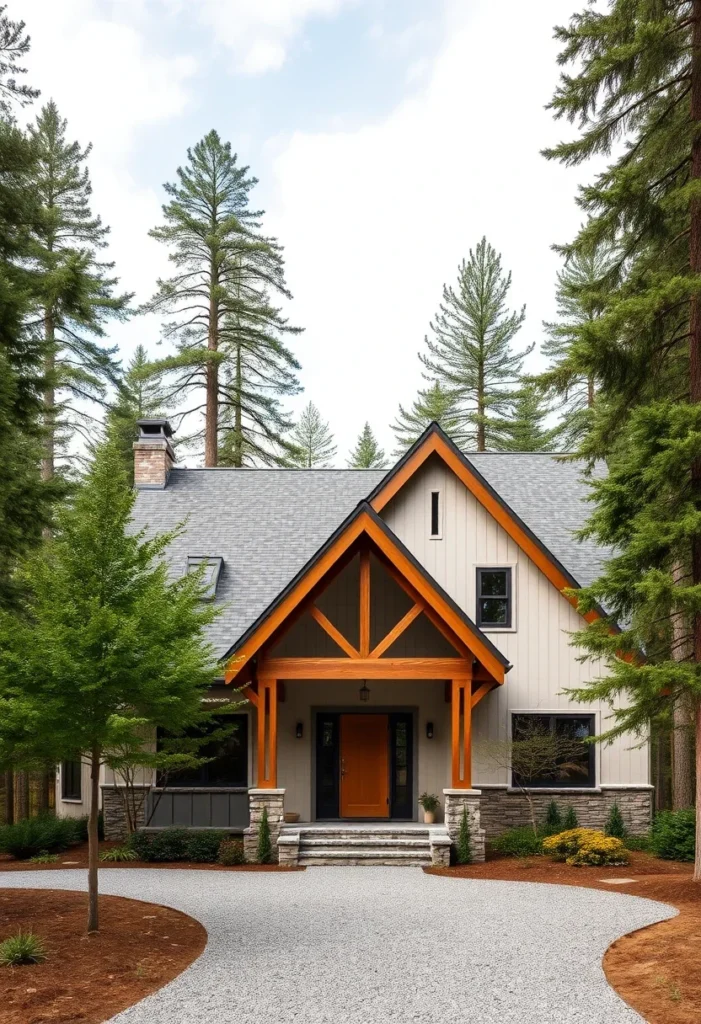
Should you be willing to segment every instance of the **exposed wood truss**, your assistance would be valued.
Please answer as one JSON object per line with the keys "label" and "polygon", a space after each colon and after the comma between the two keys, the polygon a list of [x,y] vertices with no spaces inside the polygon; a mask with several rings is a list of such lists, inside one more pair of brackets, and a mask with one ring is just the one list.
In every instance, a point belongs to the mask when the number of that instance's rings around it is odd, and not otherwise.
{"label": "exposed wood truss", "polygon": [[271,658],[263,662],[263,670],[266,676],[270,675],[280,679],[337,679],[385,679],[389,680],[426,679],[439,680],[456,677],[471,680],[471,664],[460,658],[322,658]]}

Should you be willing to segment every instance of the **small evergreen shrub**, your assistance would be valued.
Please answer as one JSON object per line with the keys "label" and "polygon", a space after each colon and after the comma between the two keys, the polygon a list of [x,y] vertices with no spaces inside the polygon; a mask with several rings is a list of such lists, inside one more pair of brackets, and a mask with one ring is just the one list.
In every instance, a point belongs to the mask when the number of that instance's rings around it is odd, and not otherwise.
{"label": "small evergreen shrub", "polygon": [[45,851],[43,851],[29,859],[29,863],[40,864],[57,863],[59,859],[58,854],[52,854]]}
{"label": "small evergreen shrub", "polygon": [[100,854],[100,860],[104,862],[113,863],[131,862],[137,860],[137,855],[135,851],[128,846],[124,845],[110,848]]}
{"label": "small evergreen shrub", "polygon": [[622,840],[626,834],[625,824],[618,804],[614,803],[611,808],[608,815],[604,831],[607,836],[611,836]]}
{"label": "small evergreen shrub", "polygon": [[527,857],[541,854],[543,850],[543,840],[541,836],[534,834],[532,827],[526,826],[506,831],[489,842],[493,851],[503,856],[520,857]]}
{"label": "small evergreen shrub", "polygon": [[225,837],[225,833],[212,831],[203,831],[201,832],[189,832],[185,845],[185,860],[200,863],[213,863],[217,861],[220,846]]}
{"label": "small evergreen shrub", "polygon": [[557,861],[564,861],[571,866],[626,864],[627,860],[626,850],[621,840],[616,837],[608,836],[598,830],[583,828],[577,828],[543,839],[543,852]]}
{"label": "small evergreen shrub", "polygon": [[458,864],[471,864],[472,858],[471,841],[467,808],[463,806],[463,813],[460,823],[456,846],[456,860]]}
{"label": "small evergreen shrub", "polygon": [[646,851],[650,849],[650,835],[649,834],[631,835],[626,835],[623,841],[626,848],[631,851]]}
{"label": "small evergreen shrub", "polygon": [[261,864],[266,864],[271,862],[273,853],[272,844],[267,812],[267,808],[264,806],[258,832],[257,855],[257,861]]}
{"label": "small evergreen shrub", "polygon": [[681,861],[693,861],[695,856],[695,838],[696,818],[694,809],[689,810],[667,811],[661,812],[654,820],[650,835],[650,850],[659,858]]}
{"label": "small evergreen shrub", "polygon": [[558,805],[554,799],[549,802],[546,812],[544,825],[545,825],[544,831],[548,834],[554,834],[562,831],[563,821]]}
{"label": "small evergreen shrub", "polygon": [[45,853],[59,853],[81,841],[79,819],[59,818],[48,813],[36,817],[21,820],[13,824],[0,827],[0,851],[7,853],[19,859],[26,859]]}
{"label": "small evergreen shrub", "polygon": [[239,840],[226,839],[219,845],[218,858],[218,863],[227,866],[241,865],[245,863],[245,859],[243,843]]}
{"label": "small evergreen shrub", "polygon": [[0,943],[0,966],[17,966],[43,963],[47,958],[47,954],[42,940],[31,932],[24,932],[20,930],[17,934],[6,939]]}
{"label": "small evergreen shrub", "polygon": [[579,825],[577,816],[574,808],[572,805],[568,805],[563,821],[563,832],[577,828]]}

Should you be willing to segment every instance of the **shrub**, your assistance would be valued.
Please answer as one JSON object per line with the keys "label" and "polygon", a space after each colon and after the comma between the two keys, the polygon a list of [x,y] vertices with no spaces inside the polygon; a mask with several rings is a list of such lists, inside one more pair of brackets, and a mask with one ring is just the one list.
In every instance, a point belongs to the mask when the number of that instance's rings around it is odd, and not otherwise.
{"label": "shrub", "polygon": [[531,826],[526,826],[506,831],[491,841],[490,846],[493,851],[504,856],[525,857],[542,854],[543,850],[543,840],[541,836],[535,834]]}
{"label": "shrub", "polygon": [[560,861],[566,861],[568,857],[574,855],[583,843],[592,838],[604,834],[588,828],[578,828],[566,831],[547,838],[543,842],[543,852],[554,859]]}
{"label": "shrub", "polygon": [[47,954],[42,940],[31,932],[24,933],[20,930],[17,934],[8,938],[0,943],[0,966],[17,966],[42,963],[47,959]]}
{"label": "shrub", "polygon": [[623,841],[626,848],[631,851],[646,851],[650,849],[650,835],[649,834],[633,835],[626,835]]}
{"label": "shrub", "polygon": [[572,805],[568,805],[563,822],[563,831],[568,831],[577,828],[579,825],[577,816],[574,808]]}
{"label": "shrub", "polygon": [[548,805],[545,818],[545,829],[548,834],[553,834],[562,831],[562,817],[558,806],[555,800],[551,800]]}
{"label": "shrub", "polygon": [[153,832],[137,831],[130,836],[127,845],[128,850],[134,853],[136,859],[148,862],[164,862],[191,861],[201,863],[216,862],[219,847],[225,835],[223,832],[206,831],[197,832],[176,828],[168,828]]}
{"label": "shrub", "polygon": [[137,855],[135,851],[125,845],[114,847],[100,853],[100,860],[104,862],[112,862],[116,863],[133,861],[137,860]]}
{"label": "shrub", "polygon": [[460,823],[456,846],[456,859],[458,864],[469,864],[472,860],[471,841],[467,808],[463,806],[463,813]]}
{"label": "shrub", "polygon": [[559,861],[564,861],[571,866],[623,864],[627,863],[626,850],[621,840],[616,837],[606,835],[600,831],[584,828],[575,828],[543,840],[543,852]]}
{"label": "shrub", "polygon": [[200,863],[213,863],[217,861],[220,846],[225,837],[225,833],[212,831],[204,831],[202,832],[189,832],[185,845],[185,860]]}
{"label": "shrub", "polygon": [[696,817],[693,809],[688,810],[668,811],[662,812],[655,818],[650,835],[650,849],[657,856],[664,859],[683,861],[693,861],[695,854],[695,837]]}
{"label": "shrub", "polygon": [[21,820],[13,824],[0,827],[0,851],[11,854],[18,859],[25,859],[45,853],[61,852],[80,841],[79,819],[59,818],[49,814],[35,817]]}
{"label": "shrub", "polygon": [[239,840],[224,839],[220,844],[218,854],[218,863],[227,866],[239,865],[245,863],[245,859],[243,843]]}
{"label": "shrub", "polygon": [[611,808],[608,815],[604,830],[606,835],[622,839],[626,836],[626,831],[625,824],[618,804],[614,803]]}
{"label": "shrub", "polygon": [[46,851],[41,851],[40,853],[28,859],[30,863],[40,864],[55,863],[59,860],[58,855],[49,853]]}
{"label": "shrub", "polygon": [[264,806],[258,831],[257,858],[258,863],[263,864],[271,863],[272,855],[272,844],[267,812],[267,808]]}

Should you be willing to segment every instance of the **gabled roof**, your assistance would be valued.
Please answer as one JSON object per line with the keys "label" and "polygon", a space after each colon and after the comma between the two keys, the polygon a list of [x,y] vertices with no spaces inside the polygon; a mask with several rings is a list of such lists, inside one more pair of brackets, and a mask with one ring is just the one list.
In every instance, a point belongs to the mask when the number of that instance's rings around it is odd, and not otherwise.
{"label": "gabled roof", "polygon": [[339,526],[258,618],[230,648],[225,658],[239,657],[231,671],[227,671],[227,678],[243,669],[250,660],[309,596],[346,553],[350,552],[362,537],[368,538],[381,553],[405,578],[455,636],[490,672],[498,682],[503,682],[504,673],[511,667],[509,661],[470,618],[430,575],[367,502],[363,500]]}

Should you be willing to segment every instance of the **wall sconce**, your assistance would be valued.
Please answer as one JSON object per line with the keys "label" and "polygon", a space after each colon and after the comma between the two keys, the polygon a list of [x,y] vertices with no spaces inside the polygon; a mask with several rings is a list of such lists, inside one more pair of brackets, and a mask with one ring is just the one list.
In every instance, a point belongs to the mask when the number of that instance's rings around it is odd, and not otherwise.
{"label": "wall sconce", "polygon": [[297,722],[295,730],[295,735],[297,739],[303,739],[303,722]]}
{"label": "wall sconce", "polygon": [[426,738],[430,740],[434,738],[434,727],[433,722],[430,721],[426,723]]}
{"label": "wall sconce", "polygon": [[370,691],[365,680],[359,691],[359,695],[361,702],[368,702],[370,697]]}

